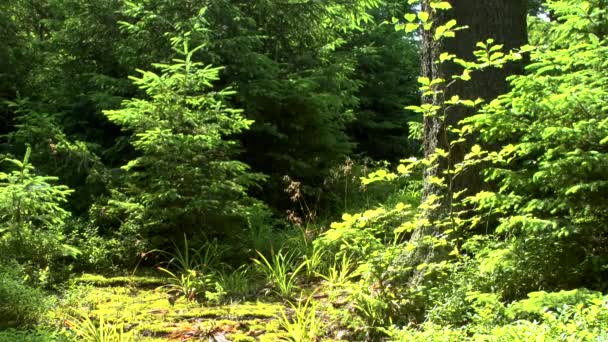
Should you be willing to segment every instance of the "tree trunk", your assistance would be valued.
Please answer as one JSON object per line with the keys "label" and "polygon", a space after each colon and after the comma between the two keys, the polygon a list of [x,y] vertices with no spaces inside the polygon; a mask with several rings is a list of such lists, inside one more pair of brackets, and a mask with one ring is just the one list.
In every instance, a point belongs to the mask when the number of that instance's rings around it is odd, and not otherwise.
{"label": "tree trunk", "polygon": [[[433,63],[444,52],[448,52],[466,60],[474,60],[473,53],[476,43],[492,37],[497,44],[503,44],[506,50],[520,47],[527,42],[527,26],[526,22],[527,0],[457,0],[452,2],[453,9],[442,13],[433,20],[440,23],[454,18],[460,25],[467,25],[467,29],[457,32],[456,38],[444,39],[439,45],[434,42],[431,32],[425,32],[423,38],[423,76],[433,79],[443,78],[449,81],[452,75],[457,75],[462,72],[462,68],[452,63],[444,63],[440,65]],[[510,90],[505,77],[521,72],[521,65],[512,63],[501,69],[490,69],[474,73],[470,82],[456,82],[446,90],[445,99],[457,94],[463,99],[473,99],[480,98],[489,101]],[[445,126],[456,126],[459,121],[474,113],[468,108],[454,107],[447,110],[448,121],[444,123],[437,117],[428,117],[424,119],[424,152],[426,157],[431,156],[438,147],[447,151],[450,138],[445,133]],[[456,177],[451,191],[456,192],[467,189],[469,193],[475,193],[482,189],[483,183],[478,170],[471,170]],[[424,197],[434,194],[447,196],[437,187],[427,182],[430,176],[441,176],[447,165],[440,165],[435,168],[428,168],[425,177]],[[473,144],[472,140],[452,148],[449,160],[451,166],[461,162]],[[424,103],[441,104],[442,98],[423,98]],[[423,9],[428,11],[429,0],[424,0]],[[436,210],[446,212],[445,204]],[[435,213],[429,213],[430,217],[436,217]]]}
{"label": "tree trunk", "polygon": [[[468,26],[468,28],[457,32],[455,38],[447,38],[440,42],[433,41],[433,32],[423,32],[422,51],[422,75],[431,79],[443,78],[449,83],[453,75],[460,75],[463,68],[453,63],[434,64],[442,52],[448,52],[466,60],[474,60],[473,52],[478,42],[493,38],[496,44],[504,44],[504,50],[517,48],[527,43],[527,0],[451,0],[452,10],[442,11],[431,17],[436,26],[454,18],[459,26]],[[451,195],[464,189],[469,194],[477,193],[485,187],[479,169],[468,169],[453,179],[449,191],[428,181],[433,177],[443,178],[449,184],[445,174],[446,169],[460,163],[474,144],[474,137],[452,148],[449,157],[426,169],[424,175],[425,180],[423,201],[435,195],[440,198],[436,206],[424,210],[423,216],[432,223],[420,226],[413,234],[410,241],[422,246],[409,253],[400,261],[412,266],[441,258],[446,254],[420,245],[424,237],[433,234],[441,234],[444,226],[437,224],[443,219],[447,218],[451,209]],[[466,82],[458,81],[447,89],[444,96],[425,97],[422,102],[442,105],[444,99],[457,95],[462,99],[475,99],[480,98],[489,101],[508,91],[509,87],[506,76],[523,72],[521,64],[513,64],[506,65],[503,69],[489,69],[472,73],[472,80]],[[424,117],[424,149],[425,157],[431,156],[438,148],[448,151],[450,142],[454,137],[446,133],[446,126],[458,126],[459,121],[474,113],[472,109],[461,107],[446,108],[448,118],[445,122],[438,117]],[[422,0],[422,10],[431,13],[430,0]]]}

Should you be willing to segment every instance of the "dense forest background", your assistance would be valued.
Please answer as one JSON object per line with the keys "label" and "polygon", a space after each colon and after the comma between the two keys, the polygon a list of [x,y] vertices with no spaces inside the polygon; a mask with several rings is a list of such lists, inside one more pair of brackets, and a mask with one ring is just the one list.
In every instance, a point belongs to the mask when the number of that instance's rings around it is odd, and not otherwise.
{"label": "dense forest background", "polygon": [[[153,273],[173,307],[176,302],[206,306],[262,298],[283,303],[280,333],[266,340],[493,340],[607,340],[608,222],[608,3],[604,0],[516,0],[460,1],[332,0],[314,1],[282,0],[16,0],[0,2],[0,330],[0,342],[31,338],[32,327],[39,327],[39,340],[88,340],[108,328],[107,342],[145,338],[132,322],[105,321],[98,314],[69,311],[77,292],[73,281],[84,273],[110,277]],[[66,315],[78,317],[65,326]],[[48,315],[51,306],[64,308]]]}

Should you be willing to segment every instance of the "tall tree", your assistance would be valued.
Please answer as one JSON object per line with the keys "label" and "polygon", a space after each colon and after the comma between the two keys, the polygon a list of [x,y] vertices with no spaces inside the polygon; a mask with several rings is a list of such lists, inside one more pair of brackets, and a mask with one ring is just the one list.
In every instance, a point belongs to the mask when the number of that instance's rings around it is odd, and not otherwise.
{"label": "tall tree", "polygon": [[[399,257],[399,262],[414,265],[440,257],[444,254],[429,246],[429,237],[442,235],[447,226],[453,224],[444,220],[448,218],[453,208],[454,194],[461,192],[468,194],[474,194],[483,189],[484,185],[479,168],[471,167],[464,169],[454,176],[451,172],[455,166],[462,162],[475,143],[476,137],[470,136],[458,143],[453,143],[461,137],[452,133],[452,128],[460,127],[460,121],[474,114],[474,109],[458,104],[445,105],[445,102],[456,95],[461,99],[474,100],[479,98],[489,101],[508,91],[507,76],[522,72],[521,64],[512,63],[500,68],[487,68],[473,72],[469,81],[453,79],[452,75],[462,75],[464,67],[454,59],[439,63],[442,53],[452,54],[463,60],[475,60],[474,51],[478,49],[476,44],[491,38],[508,50],[520,47],[527,42],[527,0],[490,0],[486,1],[468,0],[449,1],[423,0],[421,4],[422,21],[428,23],[422,34],[422,75],[432,81],[445,80],[442,90],[431,95],[423,97],[423,103],[439,107],[440,115],[425,115],[424,120],[424,157],[431,162],[424,172],[423,219],[410,238],[410,242],[418,247]],[[439,39],[436,28],[453,20],[463,29],[458,31],[456,39],[447,38]],[[433,29],[427,29],[431,22]]]}
{"label": "tall tree", "polygon": [[377,160],[385,160],[396,162],[406,156],[420,153],[420,142],[407,139],[410,132],[407,122],[420,120],[420,115],[405,108],[414,104],[419,104],[418,84],[416,80],[419,75],[420,63],[418,44],[413,34],[408,34],[401,30],[395,30],[393,25],[387,24],[392,18],[401,16],[411,9],[411,5],[399,0],[391,0],[370,12],[374,15],[374,20],[366,24],[361,31],[355,33],[345,48],[352,50],[356,57],[356,71],[355,76],[361,83],[356,95],[359,100],[355,121],[349,124],[349,135],[356,144],[355,153]]}
{"label": "tall tree", "polygon": [[264,178],[260,175],[249,172],[249,166],[232,159],[239,144],[229,137],[248,128],[252,122],[243,118],[240,111],[225,106],[225,98],[234,93],[230,90],[211,91],[212,83],[218,79],[220,68],[214,68],[193,61],[193,54],[202,47],[189,50],[187,40],[175,39],[174,50],[180,59],[175,59],[173,64],[153,64],[162,72],[141,71],[141,77],[132,77],[135,84],[147,94],[147,99],[132,99],[124,101],[122,109],[104,111],[108,118],[133,134],[131,142],[140,155],[122,168],[129,173],[122,193],[128,197],[125,201],[122,194],[113,203],[128,213],[125,225],[137,225],[144,228],[139,233],[150,239],[155,246],[160,246],[170,237],[177,238],[183,234],[203,233],[210,237],[230,237],[229,228],[242,227],[245,223],[239,220],[246,215],[245,207],[253,204],[246,195],[246,190]]}
{"label": "tall tree", "polygon": [[[352,49],[347,49],[347,43],[360,22],[373,20],[367,10],[379,4],[379,0],[353,1],[334,0],[315,1],[255,0],[251,1],[221,0],[198,3],[184,0],[168,2],[153,0],[127,6],[125,12],[128,17],[122,27],[134,37],[128,46],[136,50],[135,55],[142,56],[167,51],[169,37],[176,32],[185,31],[192,32],[192,43],[208,42],[202,57],[204,63],[226,66],[216,87],[233,86],[238,93],[230,101],[233,106],[243,108],[248,119],[254,120],[251,129],[240,136],[245,152],[241,158],[254,169],[270,176],[261,193],[255,194],[280,210],[291,206],[284,191],[283,176],[288,175],[304,184],[304,196],[317,199],[322,185],[332,168],[344,160],[354,147],[345,131],[348,123],[353,121],[358,101],[356,94],[360,84],[354,75],[356,62]],[[165,60],[161,53],[156,60]],[[169,32],[162,36],[158,32]]]}
{"label": "tall tree", "polygon": [[[431,19],[435,25],[442,25],[450,20],[456,20],[458,25],[466,26],[465,30],[459,31],[456,39],[435,40],[434,30],[425,30],[423,34],[422,47],[422,75],[432,80],[440,79],[451,80],[451,76],[461,74],[463,68],[455,62],[436,63],[445,51],[466,60],[473,60],[477,43],[492,38],[498,44],[503,44],[505,49],[515,49],[527,43],[527,0],[490,0],[486,1],[468,0],[451,1],[452,9],[448,11],[435,11],[431,5],[436,0],[423,0],[422,11],[431,13]],[[440,149],[446,151],[451,150],[448,158],[437,167],[428,167],[425,173],[425,184],[424,197],[427,198],[431,195],[442,195],[443,190],[429,181],[433,177],[444,177],[444,171],[448,164],[455,165],[461,162],[474,143],[473,139],[461,144],[449,146],[453,138],[446,130],[451,126],[458,126],[460,121],[473,113],[472,109],[461,106],[450,106],[445,108],[447,121],[437,116],[428,116],[424,118],[424,157],[429,157]],[[470,82],[456,82],[446,88],[443,96],[428,97],[422,98],[425,103],[442,106],[444,101],[455,95],[465,99],[474,99],[479,98],[489,101],[508,91],[507,76],[522,72],[522,65],[511,63],[500,69],[490,68],[475,72]],[[478,170],[470,169],[461,173],[454,181],[452,188],[453,193],[466,189],[470,193],[475,193],[484,186]],[[444,203],[431,217],[444,212],[449,198],[444,196]]]}

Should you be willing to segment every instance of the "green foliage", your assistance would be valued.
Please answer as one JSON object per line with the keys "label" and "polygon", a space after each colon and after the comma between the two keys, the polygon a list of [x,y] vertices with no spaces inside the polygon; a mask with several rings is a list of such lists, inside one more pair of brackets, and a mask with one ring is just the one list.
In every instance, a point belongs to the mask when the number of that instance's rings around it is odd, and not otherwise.
{"label": "green foliage", "polygon": [[361,83],[356,95],[360,104],[356,110],[356,119],[348,125],[348,133],[356,144],[355,152],[368,156],[375,160],[388,160],[396,163],[402,156],[419,154],[419,142],[407,138],[411,131],[407,123],[411,121],[419,121],[421,117],[404,108],[409,105],[419,104],[419,97],[416,80],[420,67],[420,58],[417,44],[410,35],[387,24],[393,17],[400,17],[409,10],[410,5],[405,1],[397,1],[391,0],[370,11],[375,19],[363,25],[360,31],[354,32],[346,45],[354,50],[356,61],[356,77]]}
{"label": "green foliage", "polygon": [[318,273],[319,277],[325,280],[326,286],[330,289],[335,288],[339,288],[345,286],[348,282],[357,277],[357,273],[355,271],[357,265],[355,264],[347,254],[341,254],[341,256],[336,258],[331,264],[326,267],[326,272],[322,273]]}
{"label": "green foliage", "polygon": [[[365,325],[358,327],[364,331],[366,338],[376,339],[383,335],[379,332],[384,327],[392,325],[391,314],[391,303],[383,296],[379,296],[375,293],[370,293],[370,291],[362,290],[364,291],[354,291],[352,295],[353,297],[355,312],[363,321]],[[355,328],[353,325],[351,328]]]}
{"label": "green foliage", "polygon": [[124,270],[125,267],[129,268],[134,267],[146,255],[142,252],[146,249],[146,244],[136,235],[130,232],[126,232],[122,229],[110,235],[100,233],[101,228],[97,226],[90,219],[88,222],[83,219],[74,219],[69,221],[70,231],[66,236],[66,241],[69,245],[73,246],[82,252],[73,264],[75,271],[82,271],[114,274],[116,272]]}
{"label": "green foliage", "polygon": [[60,205],[72,191],[64,186],[51,186],[49,182],[57,181],[57,177],[47,177],[36,175],[34,167],[28,162],[32,151],[28,149],[22,161],[5,157],[2,161],[11,164],[15,170],[8,173],[2,172],[0,176],[2,183],[1,214],[3,225],[15,235],[20,235],[18,228],[27,225],[42,229],[54,226],[61,226],[69,215]]}
{"label": "green foliage", "polygon": [[555,293],[541,293],[533,294],[530,299],[513,303],[507,310],[514,309],[519,312],[535,312],[534,318],[505,321],[496,321],[493,316],[475,316],[467,326],[453,328],[448,325],[439,325],[431,320],[424,323],[419,329],[407,328],[401,329],[391,328],[386,331],[391,338],[401,341],[490,341],[495,342],[551,341],[595,341],[604,339],[608,333],[603,323],[608,313],[605,303],[605,298],[598,294],[594,295],[586,290]]}
{"label": "green foliage", "polygon": [[[480,193],[468,200],[477,206],[481,217],[495,216],[499,218],[494,229],[499,242],[490,241],[482,254],[495,260],[489,270],[501,273],[500,279],[511,279],[516,283],[504,288],[508,297],[521,297],[534,289],[569,288],[584,286],[601,290],[606,288],[606,267],[605,231],[607,219],[604,196],[608,182],[605,173],[607,157],[606,140],[608,125],[605,115],[608,92],[608,79],[602,70],[606,67],[607,40],[603,32],[607,19],[602,1],[587,1],[584,6],[576,6],[571,1],[555,1],[547,5],[561,21],[549,23],[544,45],[532,49],[526,75],[511,78],[512,91],[500,97],[485,107],[482,112],[466,121],[470,125],[464,129],[478,131],[483,142],[493,146],[501,146],[496,150],[480,151],[476,159],[492,165],[484,171],[487,179],[497,185],[495,191]],[[473,224],[489,224],[485,219],[473,219]]]}
{"label": "green foliage", "polygon": [[322,234],[314,243],[316,247],[328,250],[337,255],[347,254],[355,260],[366,260],[376,252],[383,250],[387,244],[400,242],[403,232],[408,229],[407,220],[412,217],[411,205],[400,202],[394,206],[390,205],[385,208],[382,207],[351,215],[346,213],[342,217],[343,222],[335,222],[331,224],[331,228]]}
{"label": "green foliage", "polygon": [[58,331],[46,330],[42,328],[31,330],[21,330],[9,329],[0,331],[0,342],[12,342],[16,341],[29,342],[68,342],[73,341],[71,335],[67,332],[62,330]]}
{"label": "green foliage", "polygon": [[353,305],[353,311],[359,319],[348,321],[349,328],[359,331],[363,338],[374,339],[382,335],[381,328],[391,324],[393,318],[399,317],[398,321],[403,322],[413,315],[412,310],[415,294],[397,284],[403,283],[403,276],[412,270],[406,265],[401,266],[392,263],[403,248],[402,244],[415,226],[411,224],[414,217],[413,207],[420,203],[419,185],[416,181],[399,179],[385,170],[379,170],[369,174],[367,178],[362,178],[362,183],[367,185],[372,192],[375,186],[379,189],[390,189],[389,196],[385,196],[384,200],[378,207],[354,214],[343,214],[342,221],[332,223],[330,229],[324,232],[313,242],[314,248],[332,257],[326,257],[319,275],[326,280],[325,286],[328,291],[332,291],[332,286],[336,288],[338,295],[342,290]]}
{"label": "green foliage", "polygon": [[72,191],[65,186],[50,184],[58,178],[39,175],[29,161],[31,151],[29,147],[22,161],[6,157],[1,160],[2,165],[12,165],[8,172],[0,172],[0,245],[3,251],[2,259],[15,259],[20,263],[28,266],[28,273],[44,284],[50,265],[60,257],[78,255],[79,251],[64,243],[64,224],[70,214],[61,207],[66,201]]}
{"label": "green foliage", "polygon": [[[250,130],[240,136],[246,151],[241,160],[255,169],[271,176],[263,191],[257,193],[269,204],[281,210],[291,209],[282,192],[282,176],[289,175],[305,184],[305,195],[311,201],[318,198],[323,181],[331,168],[344,159],[354,146],[346,133],[347,125],[355,119],[358,105],[357,90],[367,77],[358,75],[355,43],[347,45],[367,25],[373,26],[374,16],[370,11],[384,4],[376,0],[346,2],[338,0],[322,2],[287,2],[280,0],[257,0],[246,2],[223,0],[206,4],[154,1],[139,3],[127,2],[121,11],[120,29],[125,36],[124,54],[139,63],[134,65],[140,67],[150,61],[165,61],[169,59],[170,39],[189,31],[194,45],[207,43],[205,56],[201,56],[206,63],[225,66],[220,86],[233,85],[238,93],[230,102],[244,109],[246,117],[255,121]],[[390,116],[402,111],[393,104],[386,115]],[[399,33],[391,36],[393,42],[401,43]],[[406,59],[394,51],[390,58],[399,58]],[[382,67],[378,65],[372,73],[382,73]],[[394,71],[400,65],[389,65]]]}
{"label": "green foliage", "polygon": [[326,251],[321,248],[317,248],[313,246],[312,248],[309,248],[308,252],[304,256],[304,260],[305,266],[304,270],[306,274],[306,278],[311,281],[321,273],[322,273],[325,268],[326,264]]}
{"label": "green foliage", "polygon": [[252,267],[248,265],[243,265],[235,270],[227,270],[216,272],[215,277],[215,291],[230,299],[242,300],[255,294],[259,288],[258,280]]}
{"label": "green foliage", "polygon": [[125,333],[123,325],[116,324],[112,324],[105,319],[103,315],[99,317],[98,322],[93,321],[90,317],[86,316],[81,318],[76,318],[68,322],[68,325],[71,329],[78,337],[79,340],[90,342],[124,342],[135,341],[131,333]]}
{"label": "green foliage", "polygon": [[[452,80],[420,78],[422,95],[440,99],[448,88],[459,82],[471,82],[479,70],[504,67],[506,63],[521,60],[523,53],[531,53],[527,75],[511,77],[512,91],[487,104],[479,113],[458,126],[451,126],[446,134],[447,149],[438,149],[421,161],[407,160],[397,168],[398,174],[410,175],[421,166],[429,172],[442,169],[437,175],[427,177],[425,186],[439,191],[428,191],[418,213],[442,211],[432,217],[411,213],[390,229],[382,229],[383,215],[393,210],[387,208],[345,216],[314,243],[337,253],[352,253],[363,256],[361,286],[351,294],[357,299],[356,313],[366,322],[370,331],[395,323],[405,325],[411,320],[428,323],[390,335],[401,340],[463,340],[499,336],[498,340],[522,340],[563,337],[585,340],[605,333],[590,324],[579,335],[568,330],[577,324],[585,324],[569,315],[547,314],[545,323],[512,324],[518,308],[537,305],[532,300],[508,307],[504,303],[542,289],[559,290],[584,286],[598,290],[605,290],[605,201],[601,200],[605,187],[605,143],[606,77],[602,70],[606,68],[605,9],[600,1],[588,2],[578,7],[572,1],[555,1],[548,4],[551,12],[562,19],[546,24],[547,34],[541,46],[506,52],[491,39],[478,43],[474,61],[466,61],[454,55],[441,54],[437,63],[455,63],[463,68],[463,72],[452,76]],[[430,1],[430,12],[407,15],[400,28],[410,31],[421,28],[432,33],[435,41],[453,37],[463,28],[453,21],[437,27],[432,21],[437,11],[450,9],[448,2]],[[450,123],[448,108],[457,106],[478,111],[483,100],[454,96],[436,104],[410,106],[412,110],[445,123]],[[473,194],[465,190],[455,193],[452,188],[465,171],[482,169],[491,190]],[[554,307],[573,302],[577,296],[563,293],[543,298],[541,302]],[[453,154],[461,145],[478,138],[479,145],[473,145],[462,161],[450,163]],[[380,170],[369,175],[365,183],[395,179],[397,174]],[[391,248],[411,235],[410,243]],[[591,313],[591,322],[598,317]],[[535,325],[539,333],[532,333]]]}
{"label": "green foliage", "polygon": [[9,102],[9,107],[15,111],[15,130],[8,135],[8,140],[19,154],[26,151],[28,147],[33,146],[29,161],[37,166],[41,173],[52,175],[61,175],[61,179],[66,185],[75,190],[67,201],[68,207],[73,213],[80,214],[87,211],[95,196],[105,192],[105,185],[110,177],[99,156],[100,146],[97,144],[75,139],[66,134],[59,115],[41,112],[47,108],[30,100],[18,98],[13,102]]}
{"label": "green foliage", "polygon": [[174,253],[162,252],[169,255],[170,259],[166,268],[158,266],[157,269],[169,277],[169,283],[160,287],[167,290],[173,301],[182,296],[189,302],[201,301],[206,299],[206,293],[210,289],[213,282],[214,272],[220,266],[221,252],[220,247],[215,243],[208,243],[197,249],[190,247],[188,240],[184,234],[184,243],[182,248],[175,246]]}
{"label": "green foliage", "polygon": [[391,340],[400,341],[411,341],[415,342],[434,341],[440,342],[463,341],[467,340],[465,331],[458,329],[451,329],[447,327],[443,327],[432,323],[427,323],[423,325],[423,330],[412,329],[410,328],[401,329],[393,327],[386,330],[387,335],[390,336]]}
{"label": "green foliage", "polygon": [[532,320],[540,318],[549,311],[558,312],[571,307],[592,305],[594,303],[602,303],[603,296],[598,292],[594,292],[584,289],[577,289],[569,291],[564,291],[549,293],[544,291],[528,293],[528,299],[521,300],[512,304],[508,307],[507,314],[512,319],[525,319]]}
{"label": "green foliage", "polygon": [[306,260],[298,265],[296,262],[296,256],[292,253],[286,252],[285,254],[282,249],[277,252],[273,253],[270,260],[262,254],[258,252],[259,258],[253,259],[253,261],[258,268],[265,276],[267,280],[277,294],[284,298],[289,298],[293,296],[297,288],[296,281],[299,274],[307,265]]}
{"label": "green foliage", "polygon": [[433,287],[428,292],[425,299],[430,309],[426,313],[426,318],[436,324],[443,326],[464,326],[475,320],[480,319],[480,315],[490,315],[491,317],[484,317],[489,322],[500,323],[505,314],[499,297],[491,291],[491,281],[484,274],[479,272],[479,266],[475,261],[465,260],[450,267],[447,276],[436,279]]}
{"label": "green foliage", "polygon": [[[3,260],[0,264],[0,328],[5,328],[13,326],[28,325],[32,325],[39,322],[53,303],[50,297],[40,289],[34,287],[26,280],[27,276],[20,265],[13,261],[9,261]],[[0,336],[1,340],[7,336]]]}
{"label": "green foliage", "polygon": [[156,245],[172,236],[202,231],[210,236],[230,237],[226,230],[239,223],[246,214],[246,204],[251,203],[246,194],[247,189],[262,179],[261,175],[249,172],[248,166],[231,158],[234,154],[237,143],[227,138],[246,129],[252,122],[243,118],[240,111],[226,107],[224,98],[232,94],[231,90],[211,91],[211,82],[217,80],[220,68],[213,68],[194,61],[193,56],[202,46],[191,50],[188,46],[188,40],[174,39],[174,48],[179,57],[173,64],[155,64],[161,71],[160,75],[149,71],[140,71],[141,78],[131,78],[139,88],[146,92],[147,98],[128,100],[123,103],[123,109],[104,111],[108,118],[133,134],[132,143],[140,155],[122,168],[128,172],[128,179],[123,190],[129,197],[127,203],[116,200],[110,203],[130,211],[127,218],[144,228],[140,233],[150,239],[162,239]]}
{"label": "green foliage", "polygon": [[310,342],[318,340],[323,334],[324,324],[317,311],[318,307],[316,303],[313,299],[314,293],[302,301],[298,301],[297,305],[290,302],[292,314],[291,312],[291,319],[285,310],[281,312],[280,323],[281,327],[287,331],[288,337],[283,339],[286,341],[299,342]]}
{"label": "green foliage", "polygon": [[[0,3],[0,39],[7,47],[0,52],[0,150],[26,158],[1,157],[0,183],[0,322],[6,326],[39,324],[64,317],[45,315],[51,301],[38,286],[52,284],[60,267],[109,272],[148,261],[142,251],[166,247],[183,236],[185,242],[172,253],[160,253],[169,260],[160,268],[170,297],[138,287],[159,285],[159,279],[83,277],[74,282],[98,285],[77,288],[63,296],[64,305],[88,311],[69,324],[80,340],[125,340],[124,331],[157,336],[181,335],[212,336],[217,330],[246,329],[233,340],[258,339],[257,330],[267,330],[266,340],[314,341],[347,327],[354,339],[420,341],[591,341],[608,339],[606,297],[608,274],[607,226],[608,150],[607,6],[605,0],[571,0],[529,1],[532,13],[544,12],[549,18],[530,18],[530,46],[510,52],[492,38],[479,43],[471,61],[444,52],[433,62],[457,65],[461,72],[444,79],[418,78],[422,95],[438,99],[432,104],[419,105],[413,84],[418,67],[417,30],[441,44],[466,28],[453,20],[436,25],[452,2],[429,0],[415,13],[403,13],[421,1],[346,1],[222,0],[205,2],[149,0],[143,1],[104,0],[18,1]],[[511,77],[511,91],[495,99],[444,97],[445,92],[513,61],[529,63],[526,74]],[[479,113],[445,131],[446,146],[420,160],[411,157],[393,169],[365,157],[399,160],[403,153],[418,154],[418,146],[405,138],[423,137],[422,116],[450,126],[453,120],[448,109],[458,107]],[[259,309],[190,305],[195,301],[219,303],[256,296],[263,280],[284,300],[318,287],[311,295],[287,306],[276,321],[277,305]],[[0,341],[69,339],[63,332],[0,330]],[[461,176],[472,169],[481,171],[488,184],[484,192],[453,191]],[[159,314],[171,320],[213,317],[211,325],[155,326],[151,317]],[[258,316],[244,324],[214,323],[222,315],[233,317]],[[421,205],[420,169],[426,169],[426,195]],[[453,163],[453,155],[463,146],[469,146],[463,160]],[[327,229],[321,221],[345,213]],[[126,75],[135,68],[140,73],[130,85]],[[326,318],[339,310],[342,316],[337,323]],[[139,71],[154,61],[157,71]],[[130,315],[107,317],[104,310]],[[423,214],[446,208],[433,218]],[[276,218],[287,210],[288,223]]]}

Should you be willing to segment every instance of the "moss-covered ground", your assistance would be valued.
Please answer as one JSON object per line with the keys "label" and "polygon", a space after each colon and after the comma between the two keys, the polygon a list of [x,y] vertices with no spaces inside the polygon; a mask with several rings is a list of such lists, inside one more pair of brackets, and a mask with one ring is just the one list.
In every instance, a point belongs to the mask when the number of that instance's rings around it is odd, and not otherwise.
{"label": "moss-covered ground", "polygon": [[74,280],[71,287],[59,304],[49,315],[51,320],[63,324],[68,330],[73,325],[78,323],[79,318],[87,317],[97,322],[101,319],[116,326],[121,326],[133,336],[136,341],[151,341],[184,340],[190,338],[196,340],[207,340],[213,336],[219,341],[279,341],[287,337],[287,332],[281,328],[279,319],[284,311],[289,312],[289,305],[279,299],[268,297],[262,297],[253,300],[218,304],[208,304],[188,303],[183,297],[172,303],[166,292],[157,288],[165,282],[160,278],[145,276],[108,278],[101,276],[86,274]]}

